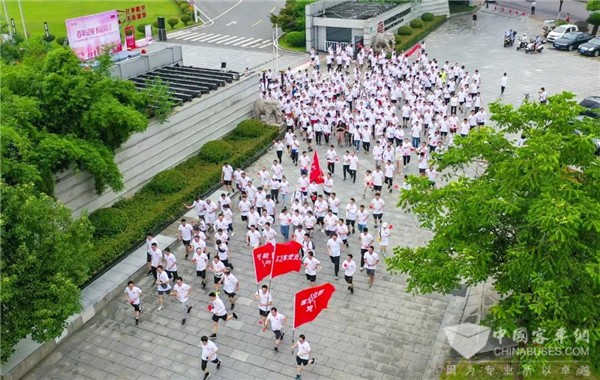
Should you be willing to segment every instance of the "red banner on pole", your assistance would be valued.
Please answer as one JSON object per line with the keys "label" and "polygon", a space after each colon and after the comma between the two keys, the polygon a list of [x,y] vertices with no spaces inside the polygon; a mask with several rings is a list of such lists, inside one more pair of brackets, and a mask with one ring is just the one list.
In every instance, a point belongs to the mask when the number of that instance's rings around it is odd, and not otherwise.
{"label": "red banner on pole", "polygon": [[275,248],[270,242],[266,244],[258,247],[253,250],[253,260],[255,272],[256,284],[260,283],[264,278],[270,275],[272,269],[273,259],[273,252]]}
{"label": "red banner on pole", "polygon": [[420,51],[422,47],[421,44],[417,43],[410,49],[406,52],[406,56],[409,57],[419,50]]}
{"label": "red banner on pole", "polygon": [[310,288],[300,291],[295,294],[294,305],[294,317],[293,328],[295,329],[304,324],[312,321],[319,315],[322,310],[327,308],[330,299],[336,288],[331,283],[327,283],[322,285]]}
{"label": "red banner on pole", "polygon": [[312,162],[309,175],[309,179],[311,183],[314,181],[318,184],[321,184],[325,182],[324,179],[324,175],[322,170],[321,169],[317,152],[315,149]]}
{"label": "red banner on pole", "polygon": [[291,241],[286,243],[277,243],[275,249],[273,264],[271,272],[271,279],[276,277],[293,271],[298,272],[300,271],[302,264],[301,258],[299,252],[303,245],[295,241]]}

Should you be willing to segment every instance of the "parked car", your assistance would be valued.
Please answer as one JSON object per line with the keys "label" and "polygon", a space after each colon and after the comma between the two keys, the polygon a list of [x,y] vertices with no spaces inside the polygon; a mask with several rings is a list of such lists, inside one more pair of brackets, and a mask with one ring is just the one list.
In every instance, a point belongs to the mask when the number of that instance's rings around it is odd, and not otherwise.
{"label": "parked car", "polygon": [[572,24],[564,24],[555,28],[550,32],[549,33],[547,37],[547,40],[552,42],[562,37],[564,34],[578,31],[578,27],[576,25]]}
{"label": "parked car", "polygon": [[555,40],[553,45],[556,49],[567,50],[571,51],[578,48],[581,45],[589,41],[595,37],[590,34],[582,32],[571,32],[563,35],[562,37]]}
{"label": "parked car", "polygon": [[584,108],[580,113],[580,115],[589,117],[594,118],[600,118],[600,96],[589,96],[582,100],[579,105]]}
{"label": "parked car", "polygon": [[600,37],[595,37],[589,41],[579,46],[579,53],[584,55],[588,55],[596,57],[600,56]]}

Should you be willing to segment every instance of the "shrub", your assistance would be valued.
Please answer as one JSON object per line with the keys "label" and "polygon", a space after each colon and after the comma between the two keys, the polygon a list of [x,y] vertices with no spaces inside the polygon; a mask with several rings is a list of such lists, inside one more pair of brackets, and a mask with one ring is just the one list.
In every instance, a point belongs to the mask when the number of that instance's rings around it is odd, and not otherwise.
{"label": "shrub", "polygon": [[136,26],[136,29],[139,33],[144,34],[145,34],[145,24],[140,24]]}
{"label": "shrub", "polygon": [[111,207],[111,208],[100,209],[90,215],[89,220],[95,228],[94,233],[95,238],[99,239],[116,235],[124,231],[128,225],[129,221],[127,214],[120,209]]}
{"label": "shrub", "polygon": [[204,161],[211,163],[217,164],[222,163],[229,159],[233,156],[235,152],[235,148],[230,144],[224,141],[214,140],[210,141],[203,145],[199,153],[199,158]]}
{"label": "shrub", "polygon": [[411,34],[412,34],[413,30],[410,26],[406,25],[405,26],[401,26],[398,30],[397,34],[399,35],[403,35],[407,36]]}
{"label": "shrub", "polygon": [[393,36],[395,37],[395,41],[396,45],[400,44],[402,41],[402,37],[400,35],[396,34]]}
{"label": "shrub", "polygon": [[155,20],[152,24],[152,26],[156,29],[158,29],[158,22],[156,21]]}
{"label": "shrub", "polygon": [[290,46],[295,47],[300,47],[305,46],[306,42],[306,36],[304,31],[300,32],[299,32],[293,31],[295,32],[291,32],[287,33],[285,37],[286,41]]}
{"label": "shrub", "polygon": [[191,21],[192,19],[191,15],[189,13],[181,16],[181,22],[185,25],[187,26]]}
{"label": "shrub", "polygon": [[577,26],[579,31],[583,32],[587,32],[589,31],[589,27],[587,22],[582,20],[580,20],[573,23]]}
{"label": "shrub", "polygon": [[424,28],[417,31],[413,34],[403,39],[401,43],[396,45],[395,50],[399,52],[405,51],[409,49],[416,43],[421,41],[430,33],[446,21],[446,16],[444,15],[442,16],[435,16],[433,21],[427,24]]}
{"label": "shrub", "polygon": [[179,8],[183,11],[189,9],[189,3],[187,1],[183,1],[179,3]]}
{"label": "shrub", "polygon": [[557,26],[560,26],[566,24],[566,21],[563,19],[557,19],[555,22],[556,27]]}
{"label": "shrub", "polygon": [[144,189],[156,195],[164,194],[168,195],[173,194],[183,189],[187,184],[186,178],[178,171],[174,169],[169,169],[171,170],[166,170],[159,173],[144,187]]}
{"label": "shrub", "polygon": [[167,23],[171,26],[171,29],[175,29],[173,28],[179,23],[179,19],[175,17],[174,17],[167,19]]}
{"label": "shrub", "polygon": [[434,19],[434,15],[432,13],[426,12],[427,13],[423,13],[422,17],[421,15],[421,20],[424,21],[433,21]]}
{"label": "shrub", "polygon": [[252,119],[248,119],[241,122],[233,132],[232,130],[231,136],[233,140],[240,139],[251,139],[259,137],[264,135],[265,124],[260,121]]}
{"label": "shrub", "polygon": [[66,37],[62,36],[56,38],[56,43],[61,46],[65,46],[68,45],[68,41]]}
{"label": "shrub", "polygon": [[51,42],[56,39],[55,35],[51,34],[47,35],[49,36],[44,35],[43,38],[44,41],[49,42]]}
{"label": "shrub", "polygon": [[420,19],[415,19],[410,22],[410,27],[415,29],[419,29],[423,28],[424,24]]}

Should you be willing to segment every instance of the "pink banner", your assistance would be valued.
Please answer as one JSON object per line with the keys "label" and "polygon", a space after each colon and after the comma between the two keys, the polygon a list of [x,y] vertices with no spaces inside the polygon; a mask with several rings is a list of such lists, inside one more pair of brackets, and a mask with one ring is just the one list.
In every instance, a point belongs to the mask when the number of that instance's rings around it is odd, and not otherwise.
{"label": "pink banner", "polygon": [[120,51],[122,48],[118,19],[118,12],[114,10],[107,12],[66,20],[67,35],[70,46],[80,60],[84,61],[96,58],[101,55],[106,47],[110,47],[112,51]]}
{"label": "pink banner", "polygon": [[418,43],[417,43],[410,49],[406,52],[406,56],[409,57],[415,53],[416,52],[421,50],[421,45]]}

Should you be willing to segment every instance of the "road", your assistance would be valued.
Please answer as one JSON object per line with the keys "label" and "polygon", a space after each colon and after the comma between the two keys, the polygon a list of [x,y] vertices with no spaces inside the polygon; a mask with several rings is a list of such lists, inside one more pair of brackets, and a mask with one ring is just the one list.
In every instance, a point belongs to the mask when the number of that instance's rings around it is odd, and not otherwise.
{"label": "road", "polygon": [[[583,20],[587,19],[589,13],[585,10],[586,2],[567,0],[563,2],[561,14],[561,18],[565,17],[569,12],[573,21]],[[539,19],[556,19],[558,14],[559,4],[559,0],[540,0],[536,2],[535,17]],[[505,1],[498,1],[498,4],[513,9],[515,9],[529,13],[531,8],[531,2],[528,0],[507,0]]]}
{"label": "road", "polygon": [[244,48],[270,49],[273,30],[269,18],[270,13],[276,13],[286,3],[282,0],[228,0],[224,1],[218,0],[197,1],[196,2],[200,10],[203,25],[188,29],[171,33],[167,36],[174,42],[194,44],[210,44],[223,45],[223,47]]}

